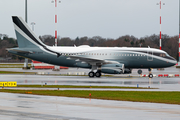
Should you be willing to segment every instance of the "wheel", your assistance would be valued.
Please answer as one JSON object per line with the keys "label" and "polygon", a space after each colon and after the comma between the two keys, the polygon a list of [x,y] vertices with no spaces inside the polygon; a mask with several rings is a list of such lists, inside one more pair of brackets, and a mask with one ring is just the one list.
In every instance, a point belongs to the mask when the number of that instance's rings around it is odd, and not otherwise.
{"label": "wheel", "polygon": [[149,76],[149,78],[153,78],[153,74],[149,74],[148,78]]}
{"label": "wheel", "polygon": [[138,70],[138,74],[142,74],[142,70]]}
{"label": "wheel", "polygon": [[96,72],[95,75],[97,77],[101,77],[101,72]]}
{"label": "wheel", "polygon": [[89,74],[89,77],[93,78],[91,77],[94,77],[95,74],[93,73],[95,72],[89,72],[88,76]]}

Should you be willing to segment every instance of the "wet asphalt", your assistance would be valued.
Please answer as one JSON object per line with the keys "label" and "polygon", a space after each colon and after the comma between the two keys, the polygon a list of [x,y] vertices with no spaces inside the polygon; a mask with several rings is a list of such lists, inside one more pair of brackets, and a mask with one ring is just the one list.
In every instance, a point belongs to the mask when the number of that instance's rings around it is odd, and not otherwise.
{"label": "wet asphalt", "polygon": [[[33,119],[42,120],[111,120],[117,120],[121,119],[132,120],[145,120],[180,120],[180,106],[178,105],[163,104],[153,103],[129,102],[123,101],[101,100],[91,99],[75,98],[48,96],[32,95],[20,94],[4,93],[0,93],[0,119],[5,120],[35,120]],[[127,77],[128,75],[125,76],[117,75],[113,77],[107,77],[103,76],[100,78],[89,78],[86,76],[61,76],[39,75],[0,75],[0,81],[17,81],[18,84],[38,84],[42,85],[46,83],[50,85],[84,85],[91,86],[95,85],[100,86],[131,86],[136,87],[137,85],[140,87],[144,87],[159,88],[157,89],[151,89],[157,91],[180,91],[180,77],[155,77],[151,79],[144,77],[139,77],[139,75],[136,75],[137,70],[133,70],[133,77]],[[161,71],[157,70],[153,70],[153,74],[180,74],[180,69],[175,69],[177,68],[173,67]],[[89,88],[87,89],[76,89],[79,90],[94,90]],[[145,70],[143,71],[145,74],[149,71]],[[103,89],[96,89],[99,90],[105,90]],[[72,72],[75,69],[71,69]],[[114,90],[120,90],[119,88]],[[132,91],[130,88],[128,91]],[[126,89],[120,89],[123,90],[128,90]],[[52,89],[57,89],[56,87]],[[65,88],[61,90],[66,90]],[[17,69],[13,69],[16,71]],[[59,72],[55,72],[56,74]]]}

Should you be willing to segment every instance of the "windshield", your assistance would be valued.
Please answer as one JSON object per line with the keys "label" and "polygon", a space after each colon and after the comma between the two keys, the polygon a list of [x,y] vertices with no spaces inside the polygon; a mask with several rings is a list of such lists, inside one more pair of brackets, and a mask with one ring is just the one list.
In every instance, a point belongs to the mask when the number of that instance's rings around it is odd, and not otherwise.
{"label": "windshield", "polygon": [[165,53],[166,56],[171,56],[167,53]]}

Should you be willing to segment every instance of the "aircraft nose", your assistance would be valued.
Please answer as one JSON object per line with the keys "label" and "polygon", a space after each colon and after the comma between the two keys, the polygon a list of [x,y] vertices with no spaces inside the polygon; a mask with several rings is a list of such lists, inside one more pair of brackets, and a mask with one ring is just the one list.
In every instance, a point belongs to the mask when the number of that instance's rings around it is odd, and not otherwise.
{"label": "aircraft nose", "polygon": [[176,65],[177,64],[177,60],[175,58],[171,57],[173,60],[173,64]]}

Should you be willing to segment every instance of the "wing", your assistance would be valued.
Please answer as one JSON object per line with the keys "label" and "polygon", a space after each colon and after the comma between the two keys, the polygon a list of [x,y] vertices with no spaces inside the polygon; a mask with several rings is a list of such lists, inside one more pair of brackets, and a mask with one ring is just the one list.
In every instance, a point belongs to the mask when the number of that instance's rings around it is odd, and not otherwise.
{"label": "wing", "polygon": [[68,56],[67,60],[68,59],[74,59],[75,61],[79,61],[83,62],[88,63],[91,65],[96,65],[99,66],[97,65],[110,64],[119,64],[119,62],[106,60],[102,59],[95,58],[91,58],[76,56],[70,56],[72,55]]}

